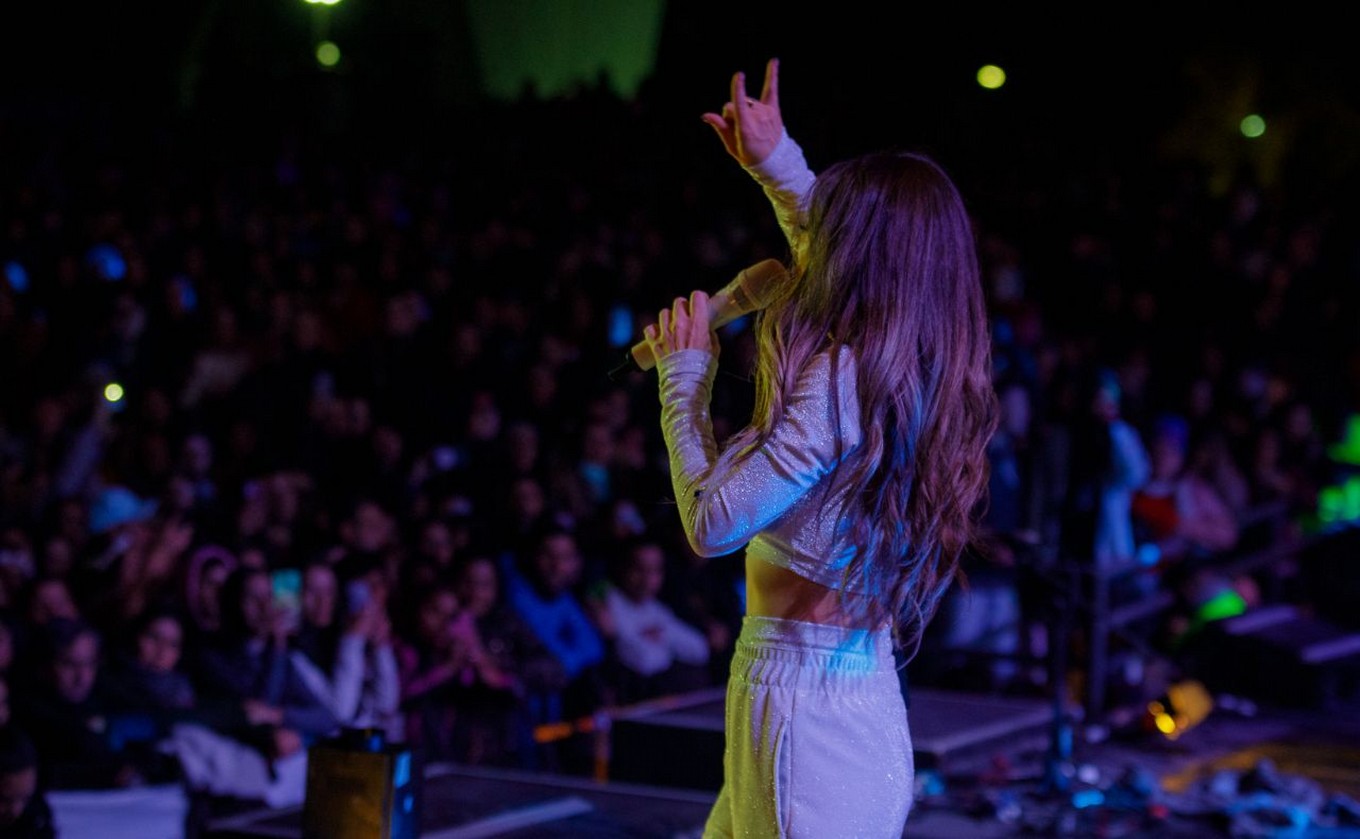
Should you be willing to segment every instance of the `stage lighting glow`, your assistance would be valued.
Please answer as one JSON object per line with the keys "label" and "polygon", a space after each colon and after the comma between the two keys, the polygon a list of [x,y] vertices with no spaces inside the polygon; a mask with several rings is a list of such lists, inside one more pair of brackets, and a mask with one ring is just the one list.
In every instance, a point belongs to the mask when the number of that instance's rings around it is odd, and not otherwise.
{"label": "stage lighting glow", "polygon": [[1200,605],[1196,612],[1196,620],[1201,623],[1207,623],[1244,614],[1247,608],[1247,604],[1245,600],[1237,591],[1229,589],[1218,593]]}
{"label": "stage lighting glow", "polygon": [[1005,84],[1006,79],[1006,75],[1004,70],[998,66],[989,64],[980,68],[977,73],[977,80],[979,85],[986,89],[993,90],[1000,88]]}
{"label": "stage lighting glow", "polygon": [[1165,735],[1171,736],[1176,731],[1176,724],[1173,718],[1165,712],[1154,714],[1154,721],[1158,730]]}
{"label": "stage lighting glow", "polygon": [[322,66],[330,68],[336,66],[340,60],[340,52],[339,48],[335,43],[328,41],[323,41],[316,47],[316,56],[317,60]]}
{"label": "stage lighting glow", "polygon": [[1264,119],[1258,115],[1252,114],[1244,118],[1240,124],[1240,130],[1243,135],[1248,138],[1259,138],[1265,133],[1266,127]]}
{"label": "stage lighting glow", "polygon": [[124,388],[119,384],[114,382],[108,384],[104,389],[103,395],[106,401],[115,404],[121,402],[125,395]]}
{"label": "stage lighting glow", "polygon": [[1214,708],[1214,701],[1203,684],[1193,680],[1186,680],[1171,685],[1163,696],[1148,703],[1146,721],[1165,737],[1174,740],[1204,720]]}
{"label": "stage lighting glow", "polygon": [[13,291],[21,294],[27,291],[29,287],[29,276],[24,266],[14,260],[6,263],[4,270],[5,276],[8,283]]}
{"label": "stage lighting glow", "polygon": [[107,244],[98,244],[91,248],[87,255],[87,261],[103,279],[114,282],[122,280],[126,274],[127,269],[126,262],[117,248]]}
{"label": "stage lighting glow", "polygon": [[1351,477],[1341,484],[1326,487],[1320,490],[1318,496],[1318,519],[1326,524],[1346,523],[1360,521],[1360,475]]}
{"label": "stage lighting glow", "polygon": [[1360,415],[1352,415],[1347,418],[1344,434],[1340,442],[1328,448],[1328,455],[1337,461],[1360,467]]}
{"label": "stage lighting glow", "polygon": [[305,0],[303,1],[310,5],[317,5],[332,6],[337,5],[342,0]]}
{"label": "stage lighting glow", "polygon": [[1104,803],[1104,793],[1098,789],[1086,789],[1075,793],[1072,798],[1072,804],[1077,809],[1083,809],[1098,806]]}

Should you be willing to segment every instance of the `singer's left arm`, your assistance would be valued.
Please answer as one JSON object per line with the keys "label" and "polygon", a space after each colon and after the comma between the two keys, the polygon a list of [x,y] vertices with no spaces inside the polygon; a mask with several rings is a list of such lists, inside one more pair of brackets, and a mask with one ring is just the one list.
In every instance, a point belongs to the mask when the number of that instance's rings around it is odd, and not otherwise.
{"label": "singer's left arm", "polygon": [[777,220],[795,254],[801,256],[807,218],[808,200],[816,177],[809,167],[801,148],[785,131],[771,154],[759,163],[746,166],[746,170],[763,189],[773,208]]}

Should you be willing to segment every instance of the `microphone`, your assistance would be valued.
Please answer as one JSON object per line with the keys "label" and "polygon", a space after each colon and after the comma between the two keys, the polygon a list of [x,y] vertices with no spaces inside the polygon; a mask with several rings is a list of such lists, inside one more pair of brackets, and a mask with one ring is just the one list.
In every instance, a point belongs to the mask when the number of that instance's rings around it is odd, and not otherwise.
{"label": "microphone", "polygon": [[[787,278],[787,272],[780,260],[769,258],[744,269],[725,287],[711,296],[709,301],[711,327],[717,329],[768,305],[778,284]],[[630,370],[647,371],[655,367],[655,359],[648,343],[644,340],[635,344],[626,354],[624,361],[609,374],[611,380]]]}

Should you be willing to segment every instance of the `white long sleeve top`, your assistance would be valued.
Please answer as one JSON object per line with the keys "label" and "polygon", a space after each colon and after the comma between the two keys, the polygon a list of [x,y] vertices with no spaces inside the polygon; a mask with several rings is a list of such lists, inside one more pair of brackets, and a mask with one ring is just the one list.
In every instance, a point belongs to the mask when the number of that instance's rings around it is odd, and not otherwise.
{"label": "white long sleeve top", "polygon": [[[838,516],[846,487],[835,485],[835,468],[859,443],[861,438],[854,353],[842,346],[834,372],[831,351],[819,353],[799,376],[780,419],[763,445],[736,464],[715,472],[718,457],[709,412],[712,381],[716,372],[716,358],[706,349],[683,349],[658,359],[663,432],[669,451],[673,491],[691,547],[702,556],[724,555],[746,545],[746,556],[783,567],[824,586],[840,588],[844,570],[856,553]],[[798,146],[786,134],[768,159],[748,170],[770,198],[779,222],[796,253],[801,246],[807,198],[815,179]]]}

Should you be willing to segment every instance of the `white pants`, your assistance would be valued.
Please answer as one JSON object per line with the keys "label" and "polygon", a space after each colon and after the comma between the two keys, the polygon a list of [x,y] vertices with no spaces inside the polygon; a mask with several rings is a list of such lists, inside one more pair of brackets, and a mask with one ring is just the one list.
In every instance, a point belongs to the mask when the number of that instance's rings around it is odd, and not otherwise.
{"label": "white pants", "polygon": [[851,630],[827,625],[749,616],[744,619],[732,665],[725,706],[724,783],[704,830],[704,837],[890,837],[900,839],[913,798],[914,764],[906,713],[888,631]]}

